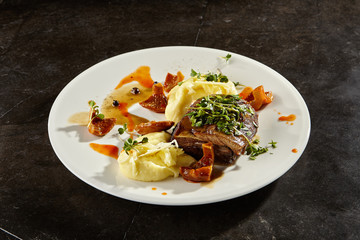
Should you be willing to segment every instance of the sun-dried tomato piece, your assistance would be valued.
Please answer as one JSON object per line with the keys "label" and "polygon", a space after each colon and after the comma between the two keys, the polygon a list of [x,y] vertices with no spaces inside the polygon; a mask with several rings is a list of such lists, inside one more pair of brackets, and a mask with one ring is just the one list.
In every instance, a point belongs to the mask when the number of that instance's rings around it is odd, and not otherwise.
{"label": "sun-dried tomato piece", "polygon": [[172,121],[149,121],[151,122],[141,123],[135,126],[135,131],[142,135],[147,134],[153,132],[158,132],[167,130],[171,128],[174,124],[174,122]]}
{"label": "sun-dried tomato piece", "polygon": [[203,182],[210,181],[213,169],[214,161],[214,154],[213,145],[210,141],[209,143],[203,144],[202,143],[203,153],[203,157],[193,166],[195,167],[180,167],[180,173],[185,180],[196,182]]}
{"label": "sun-dried tomato piece", "polygon": [[164,93],[164,88],[162,84],[161,83],[157,83],[152,86],[152,94],[148,99],[144,101],[139,103],[141,106],[155,112],[160,113],[164,113],[167,105],[167,98]]}
{"label": "sun-dried tomato piece", "polygon": [[240,92],[240,96],[246,96],[242,98],[244,99],[252,105],[252,106],[256,111],[260,109],[263,105],[271,103],[273,100],[273,96],[271,91],[269,91],[265,92],[263,86],[261,85],[259,86],[253,90],[252,90],[250,94],[247,92],[249,92],[251,88],[245,88],[241,94]]}
{"label": "sun-dried tomato piece", "polygon": [[178,83],[184,80],[184,75],[179,71],[178,70],[177,75],[174,75],[170,73],[167,74],[164,84],[164,88],[166,92],[170,92],[171,89],[175,87]]}
{"label": "sun-dried tomato piece", "polygon": [[88,131],[92,134],[96,135],[97,136],[103,136],[110,132],[113,127],[114,127],[116,122],[116,118],[106,118],[102,119],[98,117],[94,117],[88,125]]}

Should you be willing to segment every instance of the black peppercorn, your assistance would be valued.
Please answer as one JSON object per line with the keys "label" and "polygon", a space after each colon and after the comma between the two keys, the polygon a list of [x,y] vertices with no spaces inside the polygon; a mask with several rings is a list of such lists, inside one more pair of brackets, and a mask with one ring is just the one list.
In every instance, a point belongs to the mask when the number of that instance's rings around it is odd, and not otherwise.
{"label": "black peppercorn", "polygon": [[135,87],[133,87],[131,91],[131,93],[135,95],[140,93],[140,92],[139,88]]}
{"label": "black peppercorn", "polygon": [[117,100],[113,100],[113,104],[111,104],[115,107],[119,106],[119,102]]}

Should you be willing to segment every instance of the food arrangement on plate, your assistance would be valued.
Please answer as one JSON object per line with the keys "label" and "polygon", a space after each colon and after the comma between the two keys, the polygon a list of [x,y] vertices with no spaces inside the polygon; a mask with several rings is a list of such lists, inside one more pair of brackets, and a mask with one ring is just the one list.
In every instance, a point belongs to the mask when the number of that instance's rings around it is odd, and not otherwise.
{"label": "food arrangement on plate", "polygon": [[[310,134],[310,116],[305,102],[297,90],[288,80],[272,69],[257,61],[235,53],[231,53],[231,58],[220,58],[228,53],[222,50],[197,47],[180,46],[145,49],[122,54],[100,62],[84,71],[75,78],[59,93],[50,111],[48,125],[49,139],[56,154],[67,169],[84,182],[102,191],[125,199],[154,204],[169,205],[189,205],[211,203],[241,196],[263,187],[277,179],[294,165],[304,150]],[[242,112],[240,121],[228,121],[227,117],[235,119],[233,112],[225,111],[216,117],[212,117],[212,111],[219,112],[217,107],[224,103],[236,106],[237,111]],[[207,107],[214,106],[211,111]]]}
{"label": "food arrangement on plate", "polygon": [[[188,182],[207,182],[213,179],[215,166],[229,166],[234,165],[239,157],[244,154],[249,155],[249,159],[254,160],[257,155],[267,152],[269,147],[276,148],[276,142],[272,141],[263,147],[259,146],[259,139],[255,136],[259,127],[259,110],[263,108],[273,100],[272,91],[265,91],[262,85],[258,86],[254,89],[232,81],[219,70],[215,73],[201,73],[191,69],[190,77],[186,79],[182,72],[178,71],[176,75],[168,73],[163,84],[152,80],[149,66],[140,66],[138,69],[121,80],[112,93],[108,95],[99,108],[93,100],[88,102],[90,109],[87,124],[88,132],[100,137],[104,136],[108,133],[117,125],[122,125],[118,130],[119,145],[123,145],[120,155],[116,153],[117,146],[112,146],[113,151],[109,151],[109,145],[89,144],[93,149],[103,154],[117,158],[120,171],[123,175],[131,179],[142,181],[160,181],[170,177],[182,176]],[[138,104],[148,110],[165,116],[166,121],[156,121],[132,114],[128,110],[133,104]],[[225,58],[227,65],[232,55],[228,54]],[[122,137],[128,135],[127,140]]]}

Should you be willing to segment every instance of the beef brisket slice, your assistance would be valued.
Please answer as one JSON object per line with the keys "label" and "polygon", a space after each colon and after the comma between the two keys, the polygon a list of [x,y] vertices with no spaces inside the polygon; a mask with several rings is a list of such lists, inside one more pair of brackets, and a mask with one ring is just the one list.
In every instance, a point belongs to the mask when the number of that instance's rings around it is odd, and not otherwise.
{"label": "beef brisket slice", "polygon": [[[176,126],[172,135],[172,139],[176,139],[180,147],[183,148],[186,153],[199,160],[203,156],[202,149],[202,143],[212,142],[214,146],[215,164],[220,165],[233,165],[239,156],[244,153],[248,145],[248,140],[251,141],[257,132],[258,120],[258,116],[254,110],[254,114],[246,113],[242,116],[241,122],[242,121],[247,130],[239,130],[244,134],[237,136],[232,134],[228,135],[217,130],[216,125],[205,125],[201,127],[192,127],[189,116],[184,116],[180,122]],[[251,107],[245,100],[239,100],[236,104],[243,104],[247,107]],[[193,103],[190,107],[196,106],[200,99]]]}

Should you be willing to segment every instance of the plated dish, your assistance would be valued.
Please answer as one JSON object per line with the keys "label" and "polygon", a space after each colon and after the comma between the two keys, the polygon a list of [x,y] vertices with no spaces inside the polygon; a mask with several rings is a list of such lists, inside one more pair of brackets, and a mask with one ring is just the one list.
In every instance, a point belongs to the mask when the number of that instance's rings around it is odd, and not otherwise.
{"label": "plated dish", "polygon": [[[75,78],[63,89],[54,102],[49,117],[48,130],[51,143],[55,152],[61,161],[74,175],[95,188],[121,198],[146,203],[164,205],[192,205],[203,204],[221,201],[241,196],[256,190],[272,182],[281,176],[294,165],[300,157],[306,146],[310,132],[310,117],[306,104],[297,90],[282,76],[268,67],[254,60],[231,52],[232,58],[227,62],[220,58],[230,53],[222,50],[196,47],[163,47],[136,51],[120,55],[101,62],[88,69]],[[273,140],[277,142],[277,147],[265,154],[259,155],[254,161],[244,154],[237,161],[235,165],[224,168],[221,176],[207,183],[189,183],[180,178],[169,178],[160,182],[142,182],[129,179],[121,174],[116,160],[92,150],[89,145],[93,143],[123,146],[118,137],[117,126],[102,138],[89,134],[86,127],[69,122],[69,118],[78,112],[88,112],[87,102],[92,99],[97,103],[101,104],[122,78],[136,70],[140,66],[149,66],[151,76],[154,81],[163,82],[168,72],[173,73],[180,71],[188,77],[192,69],[201,72],[213,72],[218,69],[231,80],[254,88],[262,84],[265,89],[271,90],[274,96],[274,101],[259,112],[259,128],[257,134],[261,142],[267,143]],[[160,121],[165,119],[164,114],[156,113],[143,108],[139,104],[135,104],[129,108],[129,112],[146,119]],[[287,116],[291,114],[297,116],[295,121],[279,121],[279,116]]]}

